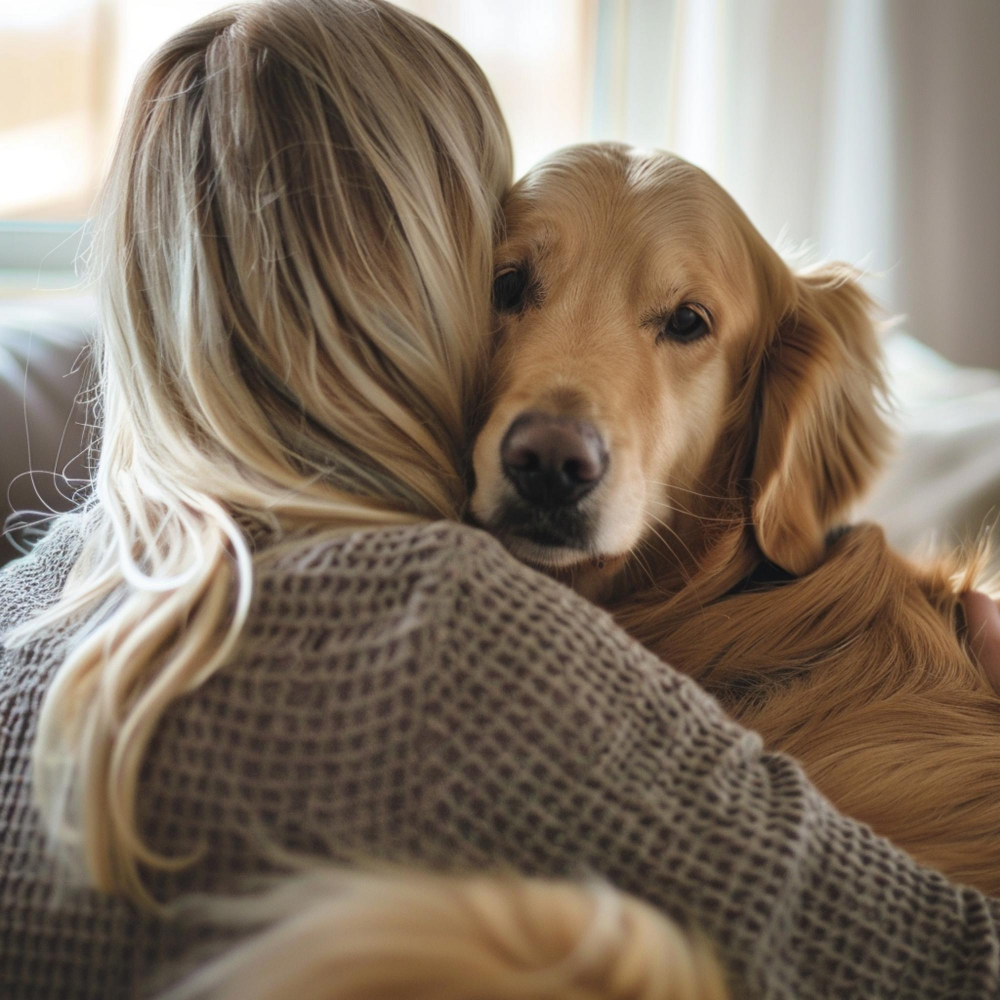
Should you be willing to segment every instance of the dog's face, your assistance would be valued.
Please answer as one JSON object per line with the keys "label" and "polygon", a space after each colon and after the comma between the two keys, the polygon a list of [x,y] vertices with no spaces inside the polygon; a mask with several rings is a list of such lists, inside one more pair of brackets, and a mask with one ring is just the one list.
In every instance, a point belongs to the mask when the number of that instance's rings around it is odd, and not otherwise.
{"label": "dog's face", "polygon": [[494,298],[503,330],[495,362],[494,407],[475,445],[473,512],[521,557],[537,564],[559,566],[625,555],[685,503],[722,429],[743,344],[758,325],[760,302],[753,264],[728,197],[699,170],[665,156],[581,150],[535,172],[518,185],[507,206],[507,240],[498,248]]}
{"label": "dog's face", "polygon": [[[664,529],[704,486],[705,471],[740,400],[754,400],[758,411],[742,414],[744,420],[759,419],[768,439],[753,473],[764,477],[757,506],[775,505],[767,485],[795,488],[794,412],[811,403],[797,401],[823,389],[810,375],[806,385],[784,386],[781,371],[768,375],[774,384],[772,405],[747,389],[747,380],[763,378],[761,365],[782,319],[795,311],[797,280],[756,232],[730,197],[703,172],[667,154],[634,152],[619,146],[588,146],[567,150],[534,170],[515,188],[506,206],[506,238],[498,248],[494,297],[500,337],[493,365],[489,415],[475,443],[472,514],[523,560],[555,569],[618,560]],[[763,548],[798,569],[809,560],[795,552],[803,544],[815,551],[820,523],[789,528],[779,523]]]}

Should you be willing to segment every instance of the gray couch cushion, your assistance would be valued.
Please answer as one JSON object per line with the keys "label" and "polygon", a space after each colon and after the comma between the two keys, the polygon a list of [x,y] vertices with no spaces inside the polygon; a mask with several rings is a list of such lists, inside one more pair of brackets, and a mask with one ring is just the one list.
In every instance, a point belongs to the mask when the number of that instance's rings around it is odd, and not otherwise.
{"label": "gray couch cushion", "polygon": [[984,528],[996,523],[1000,508],[1000,372],[956,366],[904,333],[890,335],[886,345],[890,383],[896,404],[895,422],[899,435],[897,449],[890,464],[868,501],[861,507],[857,518],[876,521],[884,526],[891,542],[905,552],[930,543],[951,547],[974,539]]}
{"label": "gray couch cushion", "polygon": [[[91,298],[54,298],[41,300],[0,301],[0,522],[14,528],[9,516],[16,512],[27,512],[27,520],[37,520],[72,506],[72,498],[87,473],[86,448],[89,438],[85,405],[78,398],[87,361],[86,348],[94,326],[94,306]],[[16,529],[0,538],[0,565],[16,554]]]}

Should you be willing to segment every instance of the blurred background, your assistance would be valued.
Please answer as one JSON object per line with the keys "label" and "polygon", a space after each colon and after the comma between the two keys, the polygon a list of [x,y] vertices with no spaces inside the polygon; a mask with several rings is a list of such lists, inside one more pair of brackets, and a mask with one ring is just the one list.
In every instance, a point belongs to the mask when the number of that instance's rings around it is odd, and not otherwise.
{"label": "blurred background", "polygon": [[[498,93],[514,137],[519,173],[558,146],[587,139],[613,139],[672,150],[705,168],[732,192],[767,238],[788,248],[806,247],[815,257],[842,257],[879,272],[871,287],[890,311],[906,315],[907,330],[954,361],[1000,366],[1000,4],[996,0],[405,0],[402,5],[430,19],[458,38],[483,65]],[[144,58],[176,28],[219,5],[215,0],[39,0],[0,5],[0,288],[6,295],[47,292],[71,284],[71,262],[80,245],[79,223],[87,217],[130,83]]]}
{"label": "blurred background", "polygon": [[[785,250],[804,250],[812,259],[841,258],[871,269],[870,289],[909,334],[888,340],[889,367],[902,427],[900,457],[868,512],[889,524],[894,541],[910,544],[929,527],[956,533],[975,532],[1000,501],[1000,374],[1000,363],[1000,0],[400,0],[402,5],[440,25],[471,51],[492,81],[512,131],[519,174],[558,146],[605,138],[671,150],[705,168],[734,195],[765,236]],[[9,481],[6,510],[62,508],[69,502],[87,433],[85,413],[70,403],[81,379],[76,362],[94,324],[93,304],[74,274],[74,260],[86,244],[86,224],[130,84],[143,60],[177,28],[220,5],[217,0],[0,0],[0,492]]]}

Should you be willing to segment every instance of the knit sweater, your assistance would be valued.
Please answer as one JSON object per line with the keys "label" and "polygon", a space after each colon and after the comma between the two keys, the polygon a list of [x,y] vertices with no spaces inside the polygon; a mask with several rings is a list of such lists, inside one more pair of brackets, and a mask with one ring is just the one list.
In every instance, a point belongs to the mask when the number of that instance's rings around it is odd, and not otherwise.
{"label": "knit sweater", "polygon": [[[451,869],[497,867],[550,876],[601,877],[705,931],[715,941],[740,997],[947,998],[1000,996],[1000,905],[921,867],[866,828],[836,813],[789,758],[764,751],[759,737],[736,726],[702,690],[629,639],[607,616],[564,587],[516,562],[488,535],[456,524],[355,532],[289,549],[257,568],[251,616],[241,647],[228,666],[169,709],[151,746],[140,789],[141,822],[151,844],[172,854],[201,846],[205,853],[180,873],[150,875],[149,883],[164,901],[190,893],[238,892],[250,875],[272,870],[261,840],[339,860],[364,856]],[[195,944],[226,936],[190,918],[148,916],[120,900],[66,885],[48,856],[31,802],[30,747],[43,694],[68,639],[58,630],[19,649],[0,649],[0,997],[121,999],[141,992]],[[79,514],[64,518],[32,554],[0,572],[0,634],[55,599],[78,546]]]}

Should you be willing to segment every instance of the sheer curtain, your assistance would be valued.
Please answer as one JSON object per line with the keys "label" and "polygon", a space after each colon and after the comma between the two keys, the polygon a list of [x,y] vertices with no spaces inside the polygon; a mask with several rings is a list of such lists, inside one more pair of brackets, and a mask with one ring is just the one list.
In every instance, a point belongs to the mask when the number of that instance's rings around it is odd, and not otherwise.
{"label": "sheer curtain", "polygon": [[670,149],[704,167],[732,192],[767,238],[793,248],[806,247],[815,257],[841,257],[873,270],[871,290],[893,312],[906,315],[905,328],[954,360],[1000,367],[1000,63],[1000,4],[995,0],[604,0],[599,8],[592,136]]}

